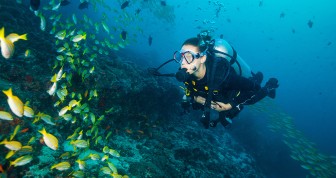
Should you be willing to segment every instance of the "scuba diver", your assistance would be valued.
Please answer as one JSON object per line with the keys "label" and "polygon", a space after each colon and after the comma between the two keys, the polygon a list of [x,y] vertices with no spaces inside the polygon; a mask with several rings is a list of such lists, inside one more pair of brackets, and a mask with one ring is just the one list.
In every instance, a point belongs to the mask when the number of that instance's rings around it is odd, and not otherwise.
{"label": "scuba diver", "polygon": [[[250,105],[255,103],[267,96],[275,99],[275,89],[279,87],[277,78],[270,78],[264,87],[259,86],[264,78],[262,72],[253,73],[249,67],[240,57],[231,45],[224,40],[220,39],[212,39],[208,31],[203,31],[196,37],[188,39],[182,44],[181,50],[174,53],[174,58],[168,61],[156,69],[151,69],[151,73],[158,76],[175,76],[177,80],[185,83],[185,94],[181,106],[187,112],[191,105],[194,110],[203,110],[201,121],[205,128],[215,127],[219,121],[225,127],[232,123],[232,119],[238,115],[245,105]],[[181,64],[178,71],[175,75],[171,74],[159,74],[158,69],[173,60]],[[210,120],[210,110],[216,110],[219,114],[218,119]]]}

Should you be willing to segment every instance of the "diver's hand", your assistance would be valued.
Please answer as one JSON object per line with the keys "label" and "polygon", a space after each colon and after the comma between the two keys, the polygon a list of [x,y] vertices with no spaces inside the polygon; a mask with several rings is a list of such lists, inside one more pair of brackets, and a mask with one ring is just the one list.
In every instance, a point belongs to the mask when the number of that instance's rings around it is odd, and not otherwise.
{"label": "diver's hand", "polygon": [[226,104],[222,102],[218,102],[212,101],[211,104],[211,108],[219,112],[226,111],[232,109],[232,105],[228,103],[229,104]]}
{"label": "diver's hand", "polygon": [[200,104],[205,105],[205,103],[206,99],[204,97],[198,96],[194,96],[194,101]]}
{"label": "diver's hand", "polygon": [[268,89],[266,90],[274,90],[279,87],[278,80],[275,78],[271,78],[266,82],[265,87],[266,88]]}
{"label": "diver's hand", "polygon": [[276,78],[270,78],[263,88],[261,89],[264,90],[266,93],[268,97],[269,95],[269,97],[274,99],[276,95],[276,88],[280,87],[279,86],[278,81]]}
{"label": "diver's hand", "polygon": [[[232,105],[228,103],[229,104],[222,103],[224,102],[220,102],[212,101],[211,104],[211,109],[213,109],[219,112],[226,111],[232,109]],[[204,97],[198,96],[194,96],[194,101],[200,104],[205,105],[205,103],[206,99]]]}

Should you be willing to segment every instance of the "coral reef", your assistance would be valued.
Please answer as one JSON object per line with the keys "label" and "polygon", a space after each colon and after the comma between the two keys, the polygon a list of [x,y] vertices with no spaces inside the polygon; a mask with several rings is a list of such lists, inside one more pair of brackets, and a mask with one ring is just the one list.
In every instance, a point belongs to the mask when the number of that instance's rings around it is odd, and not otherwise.
{"label": "coral reef", "polygon": [[[226,132],[222,130],[214,136],[213,131],[205,130],[196,122],[191,120],[187,117],[171,119],[175,121],[160,126],[157,132],[153,132],[153,136],[139,137],[132,137],[134,133],[123,136],[116,137],[115,143],[119,143],[115,147],[122,151],[123,158],[129,165],[128,171],[135,177],[265,177],[255,165],[255,161],[242,146],[235,142],[233,138]],[[127,142],[123,141],[125,137],[129,137]]]}

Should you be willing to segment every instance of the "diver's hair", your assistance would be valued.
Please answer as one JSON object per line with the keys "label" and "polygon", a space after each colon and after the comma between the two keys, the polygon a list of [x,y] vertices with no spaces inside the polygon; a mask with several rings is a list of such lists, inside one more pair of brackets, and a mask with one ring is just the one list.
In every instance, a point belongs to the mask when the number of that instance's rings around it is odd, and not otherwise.
{"label": "diver's hair", "polygon": [[198,48],[200,52],[204,52],[207,48],[207,46],[200,46],[201,39],[200,39],[196,37],[192,37],[194,38],[190,38],[185,41],[182,45],[182,46],[186,45],[190,45],[194,46]]}

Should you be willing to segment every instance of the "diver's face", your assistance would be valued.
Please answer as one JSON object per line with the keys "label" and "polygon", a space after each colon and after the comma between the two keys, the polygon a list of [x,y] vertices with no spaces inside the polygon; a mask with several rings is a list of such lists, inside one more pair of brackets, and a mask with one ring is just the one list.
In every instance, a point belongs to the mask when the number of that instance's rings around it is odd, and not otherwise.
{"label": "diver's face", "polygon": [[[182,57],[181,66],[182,69],[187,69],[186,73],[187,72],[189,74],[193,74],[200,69],[200,66],[205,62],[206,58],[206,56],[202,56],[200,57],[196,55],[201,53],[200,52],[198,48],[198,47],[191,45],[186,45],[182,46],[181,53],[188,52],[184,54],[185,56],[186,57]],[[189,59],[188,61],[186,60]],[[188,53],[189,52],[191,53]]]}

